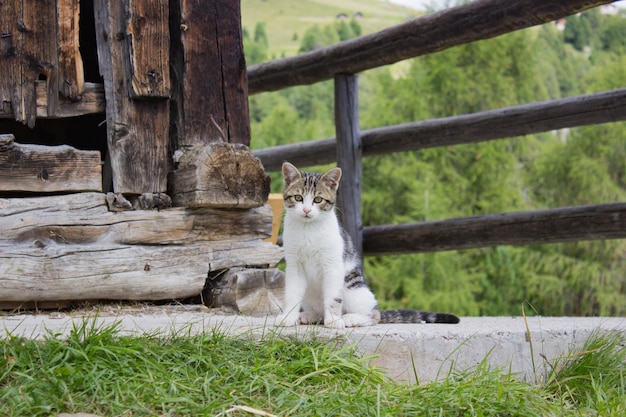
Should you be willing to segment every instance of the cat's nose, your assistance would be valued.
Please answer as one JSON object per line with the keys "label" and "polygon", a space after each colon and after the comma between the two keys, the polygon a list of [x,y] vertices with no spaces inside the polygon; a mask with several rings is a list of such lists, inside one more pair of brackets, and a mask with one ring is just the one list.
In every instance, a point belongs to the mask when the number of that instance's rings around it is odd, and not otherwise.
{"label": "cat's nose", "polygon": [[306,216],[307,215],[311,212],[311,209],[307,208],[303,208],[303,210]]}

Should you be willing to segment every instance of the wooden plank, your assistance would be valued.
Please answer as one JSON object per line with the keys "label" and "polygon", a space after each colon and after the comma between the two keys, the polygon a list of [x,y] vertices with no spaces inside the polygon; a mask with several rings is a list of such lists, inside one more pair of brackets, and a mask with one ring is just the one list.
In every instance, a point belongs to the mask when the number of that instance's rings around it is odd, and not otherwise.
{"label": "wooden plank", "polygon": [[169,49],[169,0],[129,0],[129,13],[128,26],[130,46],[130,58],[131,62],[129,78],[131,79],[130,86],[130,97],[135,98],[159,98],[168,99],[170,94]]}
{"label": "wooden plank", "polygon": [[120,193],[136,194],[165,192],[168,168],[167,156],[169,135],[169,100],[157,101],[131,100],[128,94],[130,81],[125,75],[130,64],[125,8],[128,7],[128,0],[122,2],[101,0],[94,1],[96,28],[96,36],[100,70],[104,80],[106,105],[107,139],[110,156],[114,191]]}
{"label": "wooden plank", "polygon": [[80,101],[84,83],[84,76],[83,63],[79,47],[80,11],[80,0],[57,0],[58,32],[58,56],[59,64],[58,91],[63,97],[72,101]]}
{"label": "wooden plank", "polygon": [[30,128],[34,127],[37,113],[36,93],[35,89],[37,81],[47,81],[47,95],[46,106],[48,115],[55,115],[58,105],[59,97],[58,90],[59,72],[57,36],[56,30],[57,24],[57,17],[56,0],[42,0],[34,2],[23,2],[24,42],[24,53],[22,60],[21,98],[23,103],[19,120],[25,122]]}
{"label": "wooden plank", "polygon": [[240,5],[238,1],[226,0],[174,0],[170,2],[172,26],[179,29],[171,32],[172,51],[173,81],[172,103],[175,116],[172,140],[175,149],[184,150],[197,144],[220,141],[222,136],[216,127],[207,121],[212,116],[225,133],[228,142],[250,145],[250,134],[245,61],[243,53],[241,30]]}
{"label": "wooden plank", "polygon": [[335,111],[337,165],[342,169],[342,176],[339,186],[337,201],[338,212],[342,225],[350,236],[357,252],[362,256],[362,238],[361,199],[362,151],[359,123],[358,104],[358,84],[356,75],[340,74],[335,77],[334,85]]}
{"label": "wooden plank", "polygon": [[366,255],[378,256],[388,254],[398,254],[466,249],[502,245],[518,245],[565,242],[581,240],[611,239],[626,238],[626,203],[614,203],[525,212],[494,214],[447,220],[396,225],[372,226],[364,228],[364,251]]}
{"label": "wooden plank", "polygon": [[3,74],[0,78],[0,117],[9,117],[19,120],[20,109],[21,71],[21,61],[20,57],[22,53],[23,43],[23,34],[18,28],[22,13],[22,2],[19,0],[12,0],[7,5],[2,7],[0,15],[0,74]]}
{"label": "wooden plank", "polygon": [[81,151],[66,145],[58,146],[29,145],[14,143],[12,135],[0,135],[0,191],[31,192],[102,191],[101,170],[101,160],[99,151]]}
{"label": "wooden plank", "polygon": [[[626,88],[597,93],[503,108],[465,115],[428,120],[372,129],[361,132],[363,151],[364,156],[468,143],[473,143],[495,139],[519,136],[565,128],[626,120]],[[287,160],[299,166],[307,166],[331,163],[336,160],[336,138],[329,138],[320,140],[256,150],[252,153],[261,160],[265,168],[270,171],[279,170],[283,161]]]}
{"label": "wooden plank", "polygon": [[275,265],[282,258],[282,250],[275,245],[256,241],[234,242],[205,242],[200,244],[161,246],[126,245],[99,243],[81,245],[59,244],[17,245],[0,240],[0,301],[13,302],[102,299],[127,300],[160,300],[190,297],[198,295],[202,292],[209,271],[219,270],[248,265],[266,267]]}
{"label": "wooden plank", "polygon": [[270,189],[270,179],[258,158],[254,157],[245,145],[219,142],[214,142],[204,145],[197,145],[189,149],[184,153],[179,161],[177,169],[169,174],[170,195],[175,206],[227,208],[248,208],[261,206],[267,201]]}
{"label": "wooden plank", "polygon": [[252,241],[266,238],[271,235],[272,213],[270,205],[244,210],[222,210],[206,208],[193,209],[185,208],[171,208],[160,210],[142,210],[118,212],[108,211],[105,195],[101,193],[79,193],[68,195],[32,198],[16,198],[0,199],[0,240],[31,245],[55,243],[77,245],[93,243],[98,241],[123,245],[175,245],[213,241]]}
{"label": "wooden plank", "polygon": [[250,94],[268,91],[273,91],[297,85],[306,85],[333,78],[336,73],[357,73],[365,70],[395,63],[407,59],[443,50],[461,44],[494,37],[516,30],[549,22],[603,4],[610,3],[614,0],[516,0],[476,0],[459,6],[435,13],[431,13],[424,16],[384,30],[296,56],[263,63],[250,67],[248,73]]}
{"label": "wooden plank", "polygon": [[265,269],[233,268],[228,270],[210,274],[203,296],[204,304],[211,308],[219,308],[250,316],[263,316],[280,314],[284,296],[284,273],[277,268]]}

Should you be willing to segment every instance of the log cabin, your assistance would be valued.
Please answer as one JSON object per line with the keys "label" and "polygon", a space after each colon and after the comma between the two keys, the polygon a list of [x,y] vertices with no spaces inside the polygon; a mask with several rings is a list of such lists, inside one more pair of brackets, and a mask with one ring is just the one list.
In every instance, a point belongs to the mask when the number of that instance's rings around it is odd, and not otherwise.
{"label": "log cabin", "polygon": [[266,240],[272,233],[272,210],[267,203],[270,181],[259,159],[249,153],[250,133],[246,66],[243,51],[239,1],[225,0],[7,0],[0,7],[0,308],[8,309],[65,305],[85,300],[168,300],[203,296],[206,305],[216,305],[241,289],[248,297],[248,307],[231,304],[234,310],[257,314],[276,312],[280,297],[282,273],[275,268],[282,258],[282,249]]}

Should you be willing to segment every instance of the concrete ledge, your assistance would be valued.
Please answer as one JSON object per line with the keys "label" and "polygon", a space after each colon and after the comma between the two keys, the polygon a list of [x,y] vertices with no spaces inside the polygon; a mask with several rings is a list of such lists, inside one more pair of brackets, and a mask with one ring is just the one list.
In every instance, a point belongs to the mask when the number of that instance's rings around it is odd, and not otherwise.
{"label": "concrete ledge", "polygon": [[[355,345],[358,352],[366,357],[373,356],[372,365],[385,369],[391,377],[400,382],[415,382],[415,376],[422,383],[445,377],[451,369],[458,371],[473,369],[485,359],[490,367],[500,367],[518,374],[520,378],[531,382],[540,381],[551,363],[571,350],[580,347],[594,330],[616,330],[626,333],[626,318],[614,318],[528,317],[529,337],[523,317],[463,317],[460,324],[422,324],[382,325],[337,331],[318,326],[299,326],[295,328],[273,327],[273,318],[222,315],[181,309],[144,314],[100,315],[94,318],[96,326],[106,326],[119,322],[121,334],[138,335],[143,333],[182,334],[195,334],[216,328],[229,334],[263,339],[277,335],[342,339],[348,344]],[[85,316],[56,314],[0,316],[0,325],[4,330],[0,336],[5,338],[7,334],[32,338],[41,338],[49,332],[60,337],[68,334],[73,326],[81,324]],[[531,351],[531,341],[534,354],[534,369]]]}

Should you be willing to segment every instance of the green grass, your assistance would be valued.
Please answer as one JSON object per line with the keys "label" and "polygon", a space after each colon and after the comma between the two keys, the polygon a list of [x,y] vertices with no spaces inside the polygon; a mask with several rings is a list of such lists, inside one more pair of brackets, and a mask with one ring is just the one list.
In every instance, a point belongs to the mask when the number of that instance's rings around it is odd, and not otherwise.
{"label": "green grass", "polygon": [[[343,0],[339,2],[335,0],[241,0],[242,14],[242,25],[253,35],[257,22],[266,22],[270,56],[277,58],[296,55],[302,38],[306,30],[316,24],[323,26],[334,22],[338,13],[345,13],[349,16],[353,16],[355,12],[360,11],[364,17],[359,21],[365,34],[380,30],[403,22],[408,17],[415,17],[419,14],[414,10],[380,0]],[[298,37],[294,40],[294,32]]]}
{"label": "green grass", "polygon": [[177,334],[166,337],[155,335],[129,337],[121,335],[117,326],[97,328],[92,320],[86,320],[64,339],[50,333],[41,342],[8,335],[0,341],[0,415],[15,416],[55,415],[60,412],[87,412],[105,416],[172,415],[248,416],[253,415],[304,416],[529,416],[622,415],[626,414],[624,369],[626,352],[623,334],[595,335],[582,354],[573,354],[554,365],[555,371],[544,384],[534,385],[518,381],[510,373],[488,369],[485,362],[470,372],[449,376],[444,380],[424,385],[401,385],[392,383],[383,373],[368,366],[367,360],[359,357],[338,342],[306,341],[269,335],[262,341],[244,337],[234,338],[216,330],[200,335]]}

